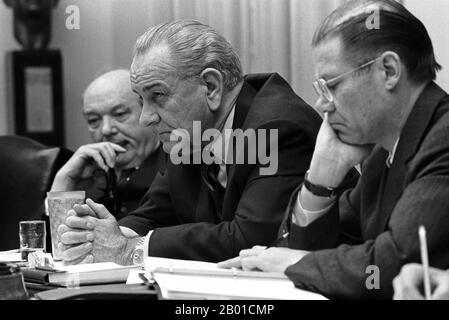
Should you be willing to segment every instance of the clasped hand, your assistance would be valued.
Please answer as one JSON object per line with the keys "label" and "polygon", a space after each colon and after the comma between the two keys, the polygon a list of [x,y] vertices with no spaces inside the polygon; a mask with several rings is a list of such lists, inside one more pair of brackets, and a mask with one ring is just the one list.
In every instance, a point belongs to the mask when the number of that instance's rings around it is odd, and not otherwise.
{"label": "clasped hand", "polygon": [[96,203],[90,199],[86,199],[86,204],[80,205],[75,205],[72,209],[68,211],[68,216],[65,222],[58,227],[58,232],[61,241],[58,245],[62,253],[62,258],[65,264],[74,264],[111,261],[121,264],[127,264],[124,253],[127,242],[126,238],[121,231],[119,226],[116,220],[103,205]]}

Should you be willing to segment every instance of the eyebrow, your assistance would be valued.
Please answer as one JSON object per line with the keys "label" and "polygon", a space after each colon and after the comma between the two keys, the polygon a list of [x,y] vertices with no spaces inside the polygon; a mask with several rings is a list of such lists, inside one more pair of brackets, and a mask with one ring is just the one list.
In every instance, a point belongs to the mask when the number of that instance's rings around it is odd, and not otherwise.
{"label": "eyebrow", "polygon": [[169,88],[169,86],[163,82],[159,80],[158,81],[149,85],[143,87],[143,91],[145,92],[149,91],[155,87],[161,86],[159,87]]}
{"label": "eyebrow", "polygon": [[129,108],[128,106],[122,103],[121,103],[119,104],[118,104],[112,107],[111,111],[113,112],[117,110],[117,109],[124,108]]}
{"label": "eyebrow", "polygon": [[[118,111],[117,110],[117,109],[124,108],[128,109],[129,107],[126,105],[122,103],[121,103],[112,107],[110,112]],[[99,115],[100,113],[96,111],[89,110],[87,111],[83,111],[83,115],[87,116],[92,115]]]}

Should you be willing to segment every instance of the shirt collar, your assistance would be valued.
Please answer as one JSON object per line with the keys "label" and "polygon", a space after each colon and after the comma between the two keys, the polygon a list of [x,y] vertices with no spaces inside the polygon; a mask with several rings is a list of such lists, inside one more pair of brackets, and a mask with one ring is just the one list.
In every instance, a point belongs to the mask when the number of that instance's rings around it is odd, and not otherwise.
{"label": "shirt collar", "polygon": [[230,112],[226,120],[219,136],[215,138],[211,145],[210,149],[214,157],[216,163],[222,164],[226,164],[226,158],[228,151],[229,142],[232,132],[232,126],[234,118],[235,108],[235,103],[234,103]]}
{"label": "shirt collar", "polygon": [[389,169],[391,165],[392,165],[394,158],[397,147],[398,146],[399,138],[398,138],[395,143],[391,152],[390,152],[388,157],[386,161],[386,164]]}

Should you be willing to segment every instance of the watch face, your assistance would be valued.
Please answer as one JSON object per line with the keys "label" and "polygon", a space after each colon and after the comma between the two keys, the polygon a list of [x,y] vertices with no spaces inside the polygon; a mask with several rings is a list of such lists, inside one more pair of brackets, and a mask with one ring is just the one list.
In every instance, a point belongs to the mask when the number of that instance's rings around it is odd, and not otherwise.
{"label": "watch face", "polygon": [[133,257],[133,264],[136,265],[142,264],[144,259],[143,254],[144,256],[144,250],[141,248],[137,248],[134,250]]}

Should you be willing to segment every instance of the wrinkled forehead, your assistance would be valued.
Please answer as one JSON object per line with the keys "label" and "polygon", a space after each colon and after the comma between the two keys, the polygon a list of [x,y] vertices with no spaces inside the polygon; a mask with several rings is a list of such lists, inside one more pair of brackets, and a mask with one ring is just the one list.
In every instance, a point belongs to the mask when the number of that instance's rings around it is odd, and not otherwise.
{"label": "wrinkled forehead", "polygon": [[151,49],[147,52],[134,56],[130,69],[131,73],[131,83],[134,84],[138,83],[141,79],[146,77],[155,73],[167,75],[171,75],[175,73],[176,69],[172,60],[167,46],[161,45]]}
{"label": "wrinkled forehead", "polygon": [[98,86],[86,92],[83,98],[83,113],[90,112],[108,113],[116,107],[119,106],[125,106],[130,107],[139,106],[139,99],[138,95],[133,92],[130,85],[128,80],[128,86],[117,86],[113,85],[107,86]]}

